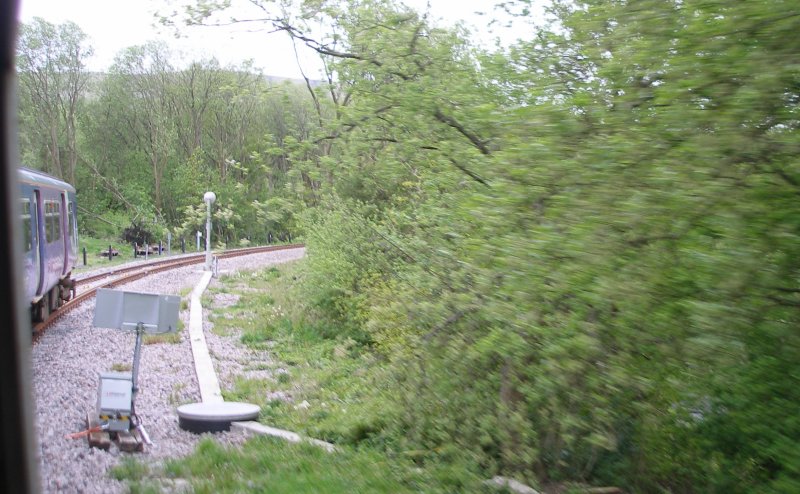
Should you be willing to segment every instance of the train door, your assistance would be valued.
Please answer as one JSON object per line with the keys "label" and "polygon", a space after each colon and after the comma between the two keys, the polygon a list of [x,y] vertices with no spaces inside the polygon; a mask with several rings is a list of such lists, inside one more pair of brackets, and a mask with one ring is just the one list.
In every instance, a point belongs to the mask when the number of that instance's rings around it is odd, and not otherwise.
{"label": "train door", "polygon": [[[41,277],[41,273],[38,246],[36,241],[38,237],[34,233],[36,229],[35,211],[36,213],[34,196],[29,191],[23,190],[23,196],[21,199],[21,216],[24,259],[25,289],[26,300],[30,300],[34,298],[37,292],[38,284]],[[27,280],[37,280],[32,283]]]}
{"label": "train door", "polygon": [[63,273],[65,262],[65,244],[62,224],[61,203],[62,205],[61,193],[45,188],[41,188],[42,198],[42,208],[44,215],[44,230],[42,266],[44,273],[44,283],[42,289],[42,296],[46,298],[49,313],[54,311],[60,306],[60,300],[56,288]]}
{"label": "train door", "polygon": [[67,204],[68,204],[67,199],[66,192],[62,192],[60,195],[60,204],[58,222],[60,227],[59,238],[62,245],[62,275],[67,274],[71,268],[69,264],[71,244],[70,239],[70,234],[69,223],[71,223],[66,216],[69,216],[65,214],[61,212],[68,213]]}
{"label": "train door", "polygon": [[69,239],[70,239],[71,253],[70,259],[72,263],[76,263],[78,252],[77,218],[77,212],[75,206],[76,204],[72,197],[68,196],[67,195],[68,207]]}
{"label": "train door", "polygon": [[42,293],[44,282],[45,271],[43,266],[45,242],[44,221],[44,217],[42,205],[41,191],[35,188],[33,195],[33,218],[35,221],[33,225],[33,248],[35,252],[35,260],[38,282],[36,292],[37,295]]}

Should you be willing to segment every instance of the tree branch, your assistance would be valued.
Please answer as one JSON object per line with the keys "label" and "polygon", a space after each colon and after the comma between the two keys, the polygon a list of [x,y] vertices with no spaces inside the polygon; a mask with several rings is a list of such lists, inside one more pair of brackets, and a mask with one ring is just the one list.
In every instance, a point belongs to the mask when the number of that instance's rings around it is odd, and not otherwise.
{"label": "tree branch", "polygon": [[457,162],[452,158],[450,158],[451,163],[457,168],[466,174],[474,180],[489,188],[491,187],[489,183],[483,178],[474,172],[473,172]]}
{"label": "tree branch", "polygon": [[[335,50],[326,47],[317,41],[304,35],[297,29],[283,22],[276,26],[277,30],[282,30],[288,33],[290,37],[299,39],[310,48],[320,54],[336,58],[357,60],[368,63],[380,68],[384,68],[384,64],[380,61],[375,59],[352,53]],[[389,73],[397,76],[406,81],[412,80],[412,76],[399,72],[390,70]]]}
{"label": "tree branch", "polygon": [[438,108],[437,108],[434,113],[435,118],[441,122],[455,129],[469,140],[473,145],[479,149],[482,154],[487,155],[491,155],[491,152],[485,144],[477,135],[471,132],[453,118],[446,115]]}
{"label": "tree branch", "polygon": [[317,144],[323,141],[335,139],[339,137],[344,133],[352,131],[356,128],[362,123],[366,121],[374,116],[389,110],[389,109],[393,108],[393,105],[388,105],[378,108],[373,114],[367,115],[361,118],[355,123],[351,123],[343,124],[344,129],[339,129],[332,133],[324,137],[319,138],[313,142]]}

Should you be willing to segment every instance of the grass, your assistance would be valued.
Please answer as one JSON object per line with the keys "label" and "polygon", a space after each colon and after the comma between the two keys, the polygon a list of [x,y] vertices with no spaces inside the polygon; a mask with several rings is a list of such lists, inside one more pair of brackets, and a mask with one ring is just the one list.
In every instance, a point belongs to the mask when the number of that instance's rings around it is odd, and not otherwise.
{"label": "grass", "polygon": [[[355,341],[321,336],[336,333],[329,328],[317,328],[300,315],[307,313],[294,289],[300,275],[297,265],[292,264],[237,276],[222,278],[220,292],[240,294],[239,301],[233,306],[215,311],[215,332],[241,331],[241,343],[258,350],[270,350],[274,359],[272,380],[237,380],[233,389],[223,392],[226,399],[254,403],[262,407],[262,420],[270,425],[294,431],[304,435],[342,444],[356,444],[379,432],[385,420],[387,404],[376,390],[381,388],[380,381],[386,377],[370,353],[363,351]],[[268,399],[276,393],[293,397],[292,401]]]}
{"label": "grass", "polygon": [[170,395],[168,401],[170,404],[176,406],[176,407],[189,402],[189,401],[183,398],[187,386],[186,383],[177,383],[173,386],[173,390]]}
{"label": "grass", "polygon": [[433,469],[422,469],[406,458],[388,455],[372,448],[340,448],[336,453],[329,453],[318,447],[305,443],[295,444],[267,436],[260,436],[249,440],[241,447],[223,446],[211,438],[202,439],[193,453],[185,458],[168,460],[161,466],[151,467],[136,458],[125,458],[120,465],[112,469],[111,474],[116,479],[126,481],[131,493],[162,492],[164,483],[188,481],[191,485],[191,492],[199,494],[266,492],[273,494],[317,494],[389,493],[396,494],[423,492],[435,494],[462,492],[494,494],[498,491],[485,486],[474,478],[468,481],[456,480],[453,472],[443,468]]}
{"label": "grass", "polygon": [[370,352],[351,339],[336,336],[335,328],[317,326],[305,316],[308,312],[294,288],[302,274],[297,262],[256,272],[224,276],[207,293],[209,303],[215,294],[237,294],[239,298],[235,305],[212,309],[214,331],[220,334],[240,334],[242,344],[271,353],[271,361],[251,363],[251,367],[272,370],[272,378],[236,380],[232,389],[223,392],[225,400],[250,402],[261,406],[261,421],[269,425],[335,443],[339,451],[331,454],[311,445],[289,443],[269,437],[252,438],[241,448],[226,448],[209,439],[204,439],[193,454],[183,459],[169,461],[155,472],[142,474],[141,470],[125,465],[126,476],[132,492],[146,492],[159,482],[159,477],[187,479],[192,485],[192,492],[202,493],[233,492],[312,493],[496,492],[484,486],[473,472],[474,468],[454,455],[447,459],[420,461],[417,452],[393,451],[384,440],[382,430],[394,413],[382,390],[388,377],[380,363]]}
{"label": "grass", "polygon": [[[190,304],[190,295],[193,291],[193,287],[187,287],[180,290],[179,294],[181,298],[180,307],[181,311],[189,310]],[[182,323],[183,322],[179,321],[179,332],[182,328]]]}
{"label": "grass", "polygon": [[293,444],[269,437],[260,437],[247,442],[242,449],[226,448],[210,440],[202,441],[194,454],[180,462],[168,462],[166,469],[168,476],[191,478],[195,493],[242,492],[301,493],[402,493],[419,492],[420,487],[429,485],[430,481],[425,471],[416,470],[404,461],[387,457],[373,450],[350,449],[331,454],[317,447],[305,444]]}
{"label": "grass", "polygon": [[[140,256],[134,258],[133,246],[119,239],[100,239],[83,236],[79,236],[78,257],[74,271],[78,273],[91,270],[124,264],[139,259],[144,259]],[[119,253],[110,260],[109,259],[107,253],[110,246]],[[172,255],[181,254],[179,243],[178,245],[172,245]],[[157,257],[165,257],[167,254],[167,244],[163,245],[164,253],[160,256],[156,255],[150,255],[149,258]],[[84,249],[86,253],[84,263]],[[195,252],[192,248],[191,252]]]}
{"label": "grass", "polygon": [[[122,264],[134,260],[133,253],[133,247],[125,244],[119,240],[97,239],[80,236],[79,241],[78,257],[75,269],[75,272],[80,272]],[[109,246],[118,251],[118,255],[109,260],[108,255],[101,255],[102,252],[107,253]]]}
{"label": "grass", "polygon": [[[78,257],[74,271],[77,273],[124,264],[141,258],[134,257],[133,246],[117,238],[109,239],[102,239],[94,238],[79,234],[78,243]],[[179,242],[173,241],[171,255],[182,254]],[[109,246],[119,253],[110,260],[107,254]],[[193,245],[187,244],[186,253],[197,252]],[[164,253],[160,256],[156,255],[151,257],[163,257],[167,255],[167,244],[163,244]],[[215,246],[214,249],[223,249],[225,244]],[[86,253],[84,262],[84,249]],[[236,248],[232,244],[230,248]]]}
{"label": "grass", "polygon": [[[182,329],[180,328],[176,331],[171,333],[153,334],[145,334],[142,341],[144,345],[161,344],[177,344],[181,342],[181,333]],[[179,325],[180,327],[180,320]]]}
{"label": "grass", "polygon": [[185,326],[182,320],[177,320],[177,328],[175,332],[167,333],[145,334],[142,341],[143,345],[160,344],[164,343],[169,344],[177,344],[181,342],[181,334],[183,331]]}
{"label": "grass", "polygon": [[137,461],[131,457],[126,457],[116,466],[111,469],[110,473],[112,478],[119,480],[141,480],[147,477],[150,473],[150,469],[144,463]]}

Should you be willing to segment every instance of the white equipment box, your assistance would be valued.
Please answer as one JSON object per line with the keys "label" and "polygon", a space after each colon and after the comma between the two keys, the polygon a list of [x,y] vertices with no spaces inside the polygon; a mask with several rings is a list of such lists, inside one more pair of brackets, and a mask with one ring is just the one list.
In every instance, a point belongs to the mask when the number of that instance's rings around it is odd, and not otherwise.
{"label": "white equipment box", "polygon": [[108,424],[108,430],[116,432],[129,430],[131,423],[133,383],[131,373],[99,373],[99,387],[97,409],[100,422]]}

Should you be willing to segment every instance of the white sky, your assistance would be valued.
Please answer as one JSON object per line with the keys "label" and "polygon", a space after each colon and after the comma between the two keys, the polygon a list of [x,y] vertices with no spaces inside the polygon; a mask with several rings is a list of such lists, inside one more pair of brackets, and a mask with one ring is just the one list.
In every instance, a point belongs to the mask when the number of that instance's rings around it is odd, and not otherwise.
{"label": "white sky", "polygon": [[[186,61],[214,57],[223,65],[238,64],[251,58],[268,75],[297,78],[300,74],[292,47],[287,35],[283,33],[267,34],[267,25],[256,31],[249,31],[242,27],[228,29],[205,27],[183,28],[183,38],[176,39],[170,29],[155,25],[154,11],[167,11],[184,2],[176,0],[19,0],[19,21],[28,22],[34,17],[41,17],[55,25],[69,20],[75,22],[89,37],[95,54],[88,62],[89,70],[104,71],[109,68],[118,52],[124,48],[158,39],[163,40]],[[430,2],[432,18],[440,25],[450,25],[461,20],[481,34],[487,44],[493,37],[486,27],[489,17],[476,15],[476,11],[492,12],[493,0],[402,0],[407,4],[422,12]],[[319,64],[317,57],[309,50],[300,52],[303,69],[310,78],[318,78]],[[506,40],[529,35],[531,27],[516,25],[514,30],[495,28]],[[259,29],[249,25],[250,30]]]}

